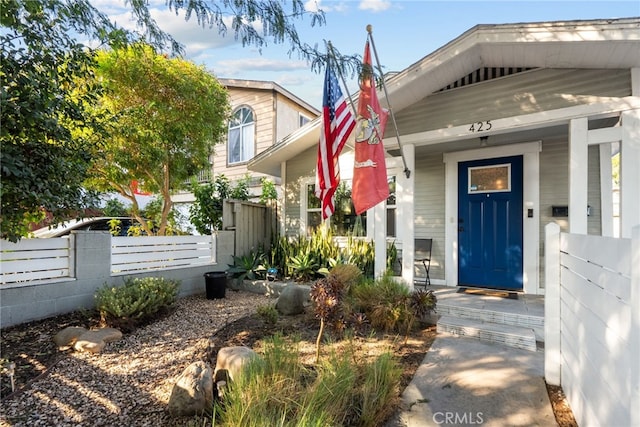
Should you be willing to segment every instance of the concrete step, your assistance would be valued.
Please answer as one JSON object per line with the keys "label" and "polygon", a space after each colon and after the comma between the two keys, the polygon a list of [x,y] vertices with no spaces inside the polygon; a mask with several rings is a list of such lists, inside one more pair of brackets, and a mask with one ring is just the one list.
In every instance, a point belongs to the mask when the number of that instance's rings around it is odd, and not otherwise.
{"label": "concrete step", "polygon": [[437,329],[438,333],[446,333],[457,336],[462,336],[474,338],[487,342],[500,344],[516,348],[532,351],[537,351],[536,339],[536,335],[533,329],[529,328],[485,321],[472,319],[467,319],[448,315],[444,315],[439,318],[437,325]]}
{"label": "concrete step", "polygon": [[483,308],[477,308],[460,305],[456,305],[438,302],[437,307],[437,311],[438,315],[478,321],[483,322],[487,322],[530,329],[534,331],[537,340],[543,342],[544,340],[544,317],[535,315],[518,313],[520,312],[499,311]]}

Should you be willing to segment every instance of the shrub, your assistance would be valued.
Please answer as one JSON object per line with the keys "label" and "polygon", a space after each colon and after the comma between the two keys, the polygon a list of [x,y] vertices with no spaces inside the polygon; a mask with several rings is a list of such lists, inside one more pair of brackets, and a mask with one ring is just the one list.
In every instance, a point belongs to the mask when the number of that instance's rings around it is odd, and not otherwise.
{"label": "shrub", "polygon": [[266,324],[273,325],[277,323],[279,316],[278,312],[274,305],[270,304],[266,305],[261,305],[257,307],[257,313],[262,319]]}
{"label": "shrub", "polygon": [[372,327],[386,331],[409,332],[416,322],[435,309],[436,305],[436,298],[432,291],[421,290],[412,292],[404,285],[395,281],[391,276],[386,275],[375,281],[368,281],[359,283],[351,289],[350,297],[355,311],[363,312],[370,321]]}
{"label": "shrub", "polygon": [[344,285],[346,289],[348,289],[360,281],[363,275],[361,270],[356,265],[352,264],[338,264],[333,267],[329,273],[329,276],[335,278]]}
{"label": "shrub", "polygon": [[179,286],[179,281],[172,281],[159,277],[148,277],[144,278],[126,278],[124,285],[119,287],[111,287],[106,284],[96,292],[96,307],[100,314],[103,323],[121,329],[130,330],[153,317],[161,311],[169,307],[175,302]]}

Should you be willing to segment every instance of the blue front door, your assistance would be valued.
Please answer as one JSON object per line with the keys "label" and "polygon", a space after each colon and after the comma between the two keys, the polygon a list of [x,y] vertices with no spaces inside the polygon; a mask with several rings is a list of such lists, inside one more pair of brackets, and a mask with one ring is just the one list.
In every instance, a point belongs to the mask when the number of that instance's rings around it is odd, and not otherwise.
{"label": "blue front door", "polygon": [[523,258],[522,253],[523,233],[522,156],[509,157],[463,162],[459,163],[458,230],[459,256],[458,271],[459,285],[510,290],[523,290]]}

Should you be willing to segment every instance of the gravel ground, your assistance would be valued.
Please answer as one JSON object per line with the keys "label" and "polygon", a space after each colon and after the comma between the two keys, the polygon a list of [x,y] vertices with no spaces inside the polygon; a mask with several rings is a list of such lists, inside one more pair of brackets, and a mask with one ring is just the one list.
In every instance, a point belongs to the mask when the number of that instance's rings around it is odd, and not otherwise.
{"label": "gravel ground", "polygon": [[189,364],[199,360],[206,360],[210,337],[227,324],[255,312],[256,307],[274,301],[263,295],[241,292],[227,292],[225,299],[207,300],[203,294],[179,299],[176,304],[178,308],[168,317],[126,335],[119,341],[107,344],[103,352],[97,355],[76,352],[70,353],[49,369],[46,374],[21,393],[3,400],[0,416],[0,426],[178,426],[187,424],[191,419],[171,419],[165,411],[175,380]]}

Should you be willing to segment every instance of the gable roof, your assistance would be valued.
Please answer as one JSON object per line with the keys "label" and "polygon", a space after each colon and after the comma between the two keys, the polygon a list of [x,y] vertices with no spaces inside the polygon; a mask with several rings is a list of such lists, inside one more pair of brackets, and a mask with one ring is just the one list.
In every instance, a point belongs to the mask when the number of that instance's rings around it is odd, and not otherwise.
{"label": "gable roof", "polygon": [[[452,83],[456,79],[467,75],[482,67],[563,68],[599,68],[624,69],[640,67],[640,18],[624,18],[620,19],[545,22],[490,25],[477,25],[427,56],[386,80],[386,86],[393,109],[397,112]],[[248,164],[249,170],[280,176],[280,163],[316,145],[319,138],[321,116],[252,159]],[[381,104],[386,104],[386,99],[380,97]]]}
{"label": "gable roof", "polygon": [[273,81],[263,81],[239,79],[218,78],[218,82],[227,88],[248,89],[270,91],[279,93],[299,105],[316,115],[320,115],[320,111],[315,107],[295,95]]}

